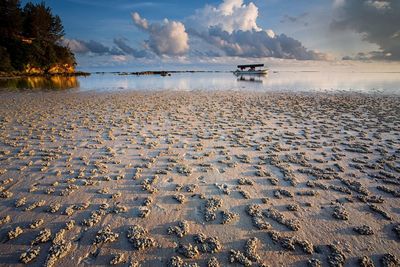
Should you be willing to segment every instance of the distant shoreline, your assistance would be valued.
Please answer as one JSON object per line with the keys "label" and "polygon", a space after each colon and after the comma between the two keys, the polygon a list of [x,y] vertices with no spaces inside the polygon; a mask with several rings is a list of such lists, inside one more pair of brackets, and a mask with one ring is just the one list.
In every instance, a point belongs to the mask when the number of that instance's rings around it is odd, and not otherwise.
{"label": "distant shoreline", "polygon": [[120,75],[138,75],[136,76],[145,75],[155,75],[168,76],[173,73],[228,73],[232,71],[222,71],[212,70],[208,71],[198,70],[176,70],[172,71],[164,70],[153,71],[149,70],[151,71],[128,72],[123,71],[111,72],[92,72],[95,74],[103,74],[110,73]]}
{"label": "distant shoreline", "polygon": [[42,74],[31,74],[23,72],[13,72],[9,73],[4,72],[0,72],[0,79],[13,79],[33,77],[47,77],[62,76],[66,77],[81,76],[89,76],[93,74],[112,74],[124,76],[125,75],[132,75],[139,76],[150,75],[154,75],[169,76],[174,73],[229,73],[233,71],[222,71],[214,70],[210,71],[196,70],[186,70],[158,71],[154,71],[150,70],[148,71],[131,72],[121,71],[100,71],[92,72],[78,71],[71,73],[56,73],[52,74],[48,73]]}

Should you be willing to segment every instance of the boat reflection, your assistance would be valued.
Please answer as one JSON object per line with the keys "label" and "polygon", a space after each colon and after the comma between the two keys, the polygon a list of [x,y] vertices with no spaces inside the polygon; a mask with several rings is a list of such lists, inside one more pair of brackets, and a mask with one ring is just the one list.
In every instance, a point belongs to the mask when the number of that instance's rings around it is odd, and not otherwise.
{"label": "boat reflection", "polygon": [[61,90],[75,88],[79,88],[79,82],[77,77],[71,76],[70,77],[66,76],[53,76],[49,77],[28,77],[18,78],[4,79],[0,79],[0,87],[8,90],[25,89],[29,89],[33,90],[38,89],[57,90]]}
{"label": "boat reflection", "polygon": [[239,82],[248,82],[263,83],[263,76],[261,75],[239,75],[241,76],[236,76],[238,77],[237,80]]}

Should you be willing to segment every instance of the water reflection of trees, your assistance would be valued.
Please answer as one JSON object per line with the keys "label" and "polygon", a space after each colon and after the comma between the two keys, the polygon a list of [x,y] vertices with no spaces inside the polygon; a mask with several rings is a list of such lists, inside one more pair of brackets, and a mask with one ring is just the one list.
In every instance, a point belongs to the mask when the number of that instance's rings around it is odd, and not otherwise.
{"label": "water reflection of trees", "polygon": [[77,78],[73,76],[69,77],[65,76],[53,76],[49,77],[29,77],[12,79],[8,79],[0,80],[0,88],[7,89],[42,89],[59,90],[75,88],[79,88],[79,82]]}

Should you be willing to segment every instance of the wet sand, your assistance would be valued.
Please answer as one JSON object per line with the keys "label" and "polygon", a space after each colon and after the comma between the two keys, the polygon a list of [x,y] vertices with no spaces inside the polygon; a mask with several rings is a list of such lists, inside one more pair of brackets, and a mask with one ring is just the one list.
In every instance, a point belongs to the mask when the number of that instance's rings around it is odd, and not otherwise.
{"label": "wet sand", "polygon": [[1,92],[0,98],[0,266],[28,263],[33,266],[81,266],[117,264],[122,266],[348,266],[399,266],[400,243],[400,97],[362,94],[215,92],[101,92]]}

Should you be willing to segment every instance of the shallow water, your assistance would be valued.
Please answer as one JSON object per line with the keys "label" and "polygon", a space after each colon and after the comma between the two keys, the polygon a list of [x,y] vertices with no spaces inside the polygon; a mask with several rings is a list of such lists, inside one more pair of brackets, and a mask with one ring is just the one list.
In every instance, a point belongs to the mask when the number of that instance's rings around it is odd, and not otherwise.
{"label": "shallow water", "polygon": [[269,75],[264,77],[254,76],[242,76],[238,77],[228,72],[192,73],[172,73],[171,76],[163,77],[156,75],[139,76],[133,75],[119,75],[114,73],[96,74],[85,77],[61,77],[43,78],[35,77],[20,79],[0,80],[0,88],[7,89],[50,89],[54,90],[67,89],[72,89],[82,91],[86,91],[90,90],[99,91],[134,90],[222,90],[267,91],[303,91],[307,92],[322,91],[334,92],[343,91],[350,91],[370,93],[395,94],[400,94],[400,73],[354,72],[318,72],[284,71],[275,72],[271,71]]}

